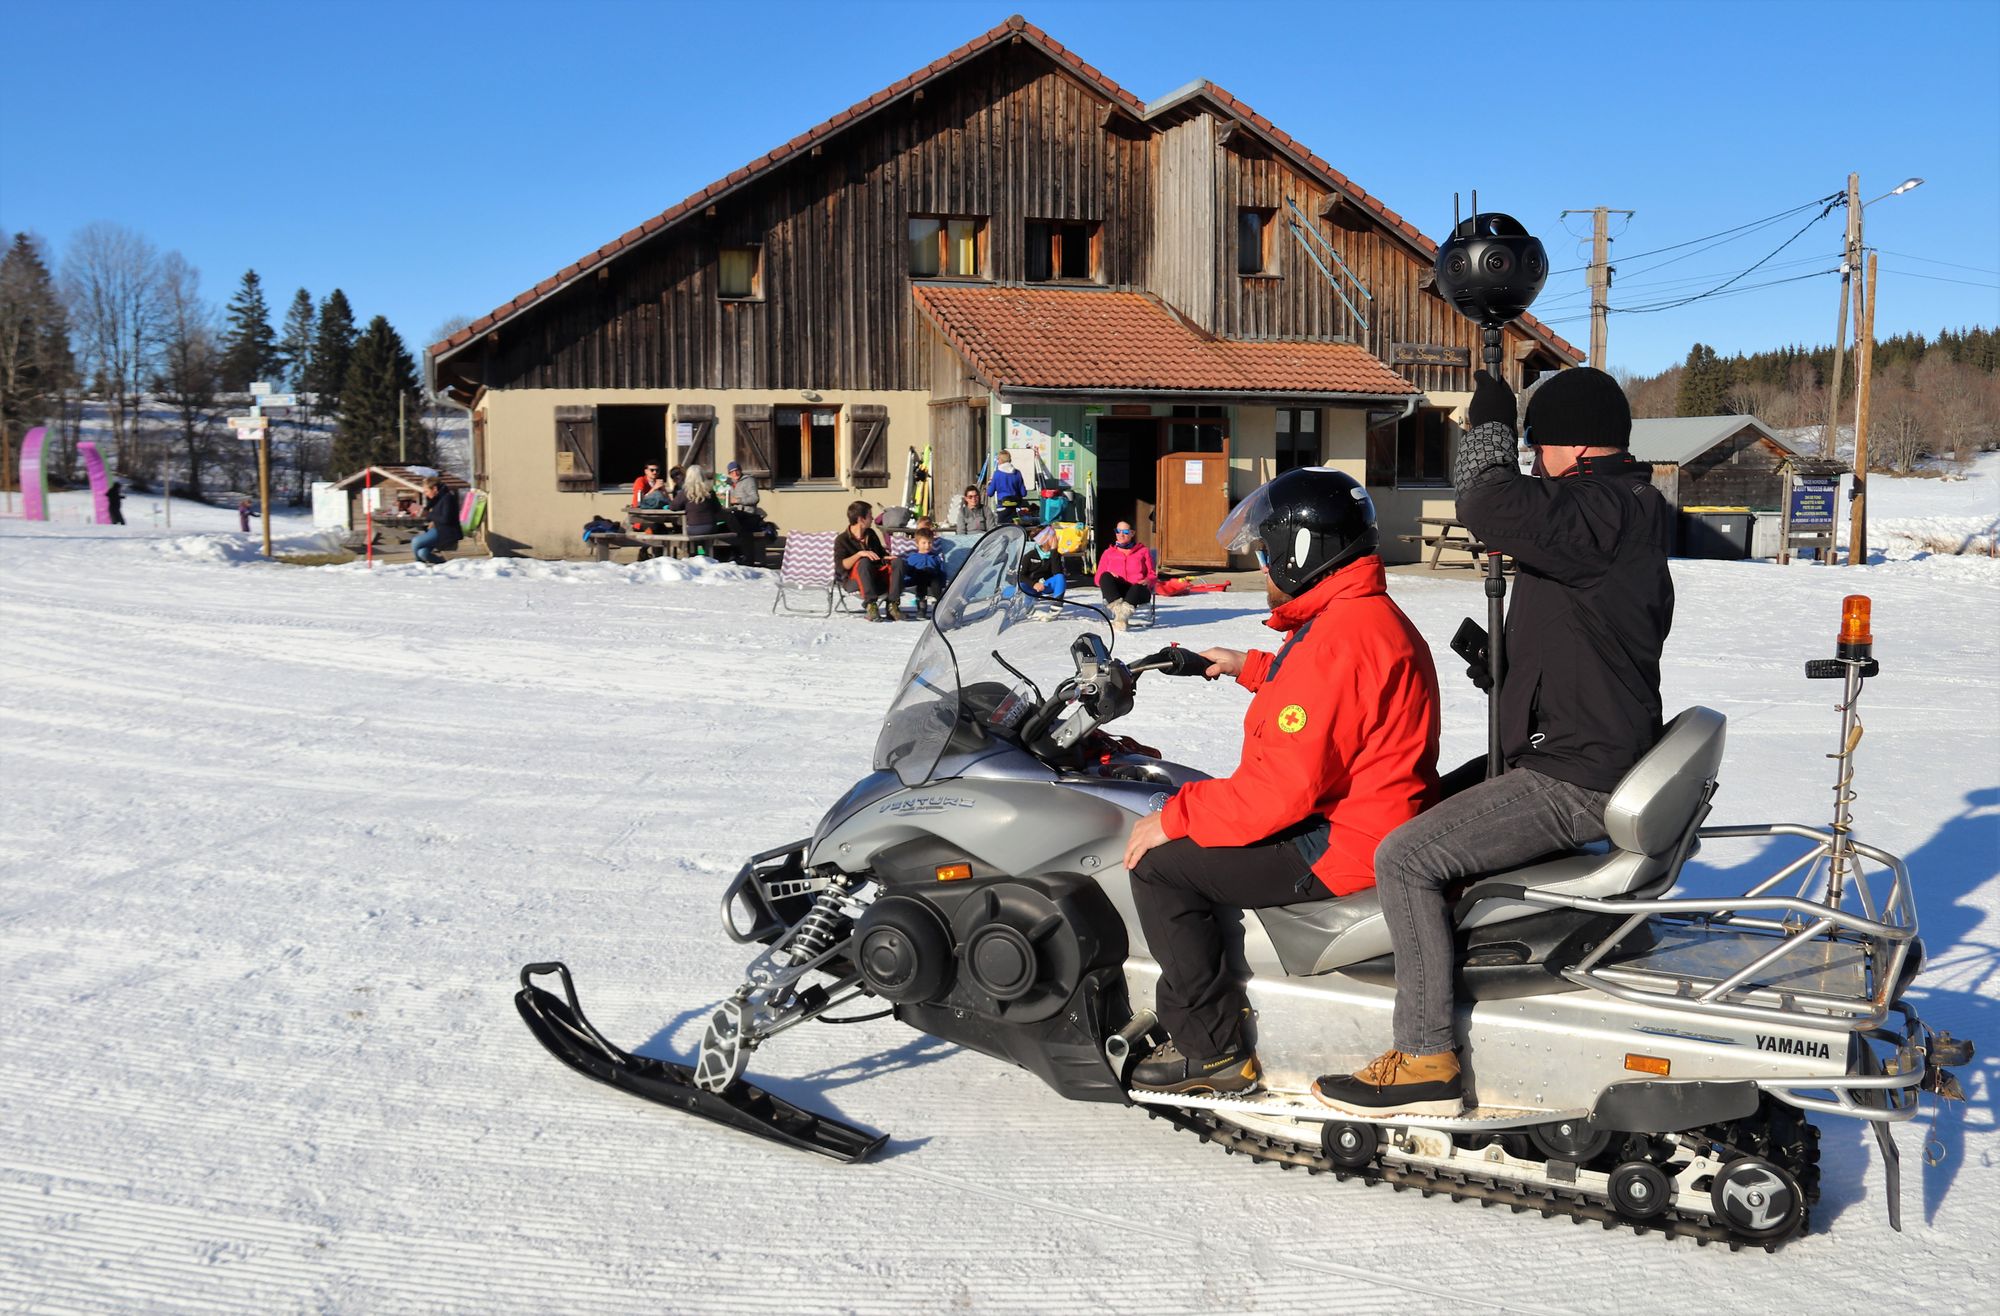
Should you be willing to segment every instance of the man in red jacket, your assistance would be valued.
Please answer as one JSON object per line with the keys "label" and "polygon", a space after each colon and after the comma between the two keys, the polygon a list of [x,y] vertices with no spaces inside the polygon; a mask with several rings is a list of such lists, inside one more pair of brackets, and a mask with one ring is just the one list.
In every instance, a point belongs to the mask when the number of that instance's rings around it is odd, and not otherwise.
{"label": "man in red jacket", "polygon": [[1227,962],[1216,908],[1260,908],[1352,894],[1374,885],[1374,852],[1382,837],[1424,809],[1437,791],[1439,688],[1427,644],[1386,593],[1372,502],[1353,478],[1325,467],[1287,471],[1239,504],[1217,535],[1232,551],[1256,551],[1274,610],[1266,623],[1288,637],[1277,653],[1208,649],[1210,679],[1228,674],[1252,692],[1241,762],[1230,776],[1189,784],[1134,828],[1124,858],[1146,943],[1161,969],[1155,1006],[1171,1039],[1135,1067],[1131,1086],[1151,1091],[1241,1093],[1257,1088],[1260,1068],[1243,1031],[1247,1001]]}

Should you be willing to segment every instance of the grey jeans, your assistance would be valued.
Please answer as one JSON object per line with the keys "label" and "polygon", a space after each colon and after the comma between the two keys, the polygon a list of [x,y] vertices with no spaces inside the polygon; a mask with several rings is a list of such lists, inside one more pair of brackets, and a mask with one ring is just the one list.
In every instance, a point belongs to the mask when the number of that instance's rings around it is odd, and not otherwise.
{"label": "grey jeans", "polygon": [[1460,879],[1504,869],[1604,838],[1603,814],[1609,794],[1570,784],[1527,768],[1516,768],[1465,789],[1397,828],[1380,842],[1375,859],[1378,890],[1395,957],[1396,997],[1393,1020],[1393,1047],[1419,1057],[1455,1048],[1453,1021],[1455,960],[1453,926],[1445,889]]}

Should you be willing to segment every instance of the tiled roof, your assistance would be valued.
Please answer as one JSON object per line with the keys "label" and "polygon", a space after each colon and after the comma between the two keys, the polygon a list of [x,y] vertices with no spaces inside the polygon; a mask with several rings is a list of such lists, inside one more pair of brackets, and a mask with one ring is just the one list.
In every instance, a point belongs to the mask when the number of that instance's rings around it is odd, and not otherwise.
{"label": "tiled roof", "polygon": [[991,387],[1069,390],[1193,391],[1246,394],[1325,394],[1408,395],[1420,391],[1364,349],[1351,343],[1218,340],[1189,325],[1156,299],[1140,292],[938,283],[915,285],[912,296],[950,342]]}
{"label": "tiled roof", "polygon": [[[787,159],[805,151],[899,97],[936,78],[988,48],[1016,38],[1026,40],[1066,67],[1069,72],[1143,122],[1148,113],[1144,103],[1018,13],[944,56],[773,149],[538,283],[427,349],[433,359],[458,348],[663,229],[741,187]],[[1429,254],[1437,249],[1420,231],[1245,104],[1215,84],[1197,84],[1211,99],[1325,178],[1394,231]],[[1574,359],[1582,359],[1582,352],[1529,315],[1522,316],[1519,325]]]}

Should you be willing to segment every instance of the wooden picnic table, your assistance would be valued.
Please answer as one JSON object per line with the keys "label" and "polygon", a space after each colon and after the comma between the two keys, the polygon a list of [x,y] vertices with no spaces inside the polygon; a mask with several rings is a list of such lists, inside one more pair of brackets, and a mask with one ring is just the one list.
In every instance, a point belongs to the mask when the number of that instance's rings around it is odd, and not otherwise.
{"label": "wooden picnic table", "polygon": [[[1428,516],[1416,518],[1421,530],[1417,533],[1398,536],[1402,541],[1419,544],[1429,549],[1428,566],[1434,572],[1442,567],[1478,569],[1486,549],[1472,535],[1469,529],[1455,517]],[[1453,560],[1447,563],[1442,560],[1442,555],[1447,549],[1468,554],[1466,561]]]}
{"label": "wooden picnic table", "polygon": [[626,510],[628,520],[644,527],[648,531],[655,533],[678,531],[684,523],[685,513],[671,509],[630,506]]}

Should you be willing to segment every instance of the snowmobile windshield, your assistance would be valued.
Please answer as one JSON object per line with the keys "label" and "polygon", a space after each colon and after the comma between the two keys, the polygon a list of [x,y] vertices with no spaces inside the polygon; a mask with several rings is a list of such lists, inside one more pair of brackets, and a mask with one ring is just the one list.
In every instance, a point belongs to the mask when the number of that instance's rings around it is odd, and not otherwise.
{"label": "snowmobile windshield", "polygon": [[907,786],[930,781],[945,754],[972,751],[994,739],[1011,739],[1061,682],[1076,672],[1069,648],[1081,632],[1094,631],[1109,644],[1111,637],[1103,614],[1091,607],[1057,604],[1030,594],[1020,588],[1020,563],[1027,541],[1022,529],[1009,525],[982,537],[958,571],[911,655],[878,737],[874,762],[876,770],[894,770]]}

